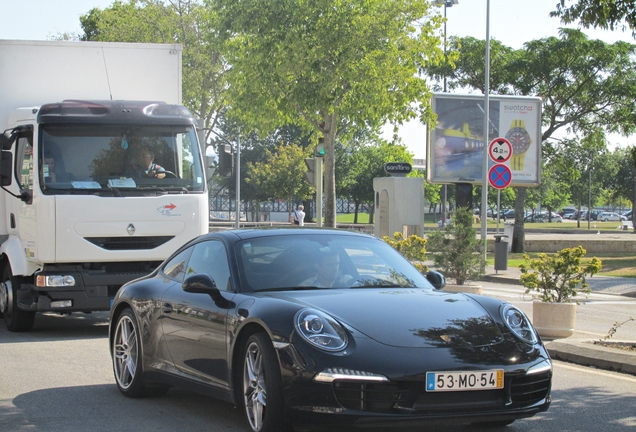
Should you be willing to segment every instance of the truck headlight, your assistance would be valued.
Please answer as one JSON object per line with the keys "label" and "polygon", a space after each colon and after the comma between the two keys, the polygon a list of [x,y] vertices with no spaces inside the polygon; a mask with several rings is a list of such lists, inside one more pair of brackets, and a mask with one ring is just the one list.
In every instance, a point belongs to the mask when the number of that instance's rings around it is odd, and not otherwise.
{"label": "truck headlight", "polygon": [[75,278],[70,275],[38,275],[36,279],[36,286],[41,287],[54,287],[75,286]]}

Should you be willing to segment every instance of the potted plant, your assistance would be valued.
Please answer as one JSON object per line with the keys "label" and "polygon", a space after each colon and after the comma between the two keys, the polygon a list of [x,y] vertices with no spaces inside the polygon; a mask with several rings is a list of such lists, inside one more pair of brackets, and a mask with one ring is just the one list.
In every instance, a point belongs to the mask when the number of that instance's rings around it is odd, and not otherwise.
{"label": "potted plant", "polygon": [[450,223],[440,230],[436,230],[428,233],[429,252],[431,252],[435,266],[447,277],[455,280],[455,285],[447,284],[444,290],[449,291],[469,292],[480,294],[482,290],[481,286],[467,283],[471,280],[475,280],[483,274],[482,258],[480,252],[482,243],[477,239],[476,232],[472,226],[473,220],[473,215],[467,208],[458,207]]}
{"label": "potted plant", "polygon": [[579,293],[586,295],[591,292],[586,281],[586,276],[592,276],[600,271],[602,264],[601,260],[595,257],[583,265],[582,260],[586,253],[582,246],[572,248],[565,248],[552,255],[541,253],[536,259],[532,259],[525,253],[524,258],[525,262],[520,265],[521,274],[520,279],[521,284],[526,288],[526,293],[535,292],[533,306],[533,324],[541,336],[548,338],[562,338],[571,336],[574,332],[576,313],[577,297]]}

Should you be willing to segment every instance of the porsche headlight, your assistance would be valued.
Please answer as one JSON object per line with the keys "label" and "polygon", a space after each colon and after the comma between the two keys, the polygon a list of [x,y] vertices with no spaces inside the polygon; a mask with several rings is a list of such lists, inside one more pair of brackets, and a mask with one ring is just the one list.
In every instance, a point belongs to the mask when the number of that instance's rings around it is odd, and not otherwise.
{"label": "porsche headlight", "polygon": [[333,352],[343,350],[347,345],[347,338],[346,333],[342,326],[333,318],[321,312],[310,309],[302,309],[296,316],[296,327],[299,334],[308,342],[315,347],[323,350]]}
{"label": "porsche headlight", "polygon": [[506,304],[502,309],[502,316],[507,326],[514,334],[525,342],[532,344],[536,343],[538,341],[538,337],[534,328],[525,314],[518,308],[510,304]]}

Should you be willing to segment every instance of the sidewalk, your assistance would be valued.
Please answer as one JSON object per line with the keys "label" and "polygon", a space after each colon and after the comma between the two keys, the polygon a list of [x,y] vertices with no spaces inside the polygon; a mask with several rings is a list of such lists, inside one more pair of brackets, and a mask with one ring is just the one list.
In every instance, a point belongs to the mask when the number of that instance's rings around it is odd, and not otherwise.
{"label": "sidewalk", "polygon": [[[636,375],[636,351],[628,351],[615,348],[610,348],[594,344],[594,340],[571,337],[544,342],[552,358],[556,360],[560,360],[586,366]],[[595,275],[587,280],[593,293],[605,294],[630,297],[636,297],[636,284],[633,279]],[[510,267],[506,270],[496,272],[491,268],[481,280],[495,284],[520,286],[519,278],[522,272],[517,268]],[[630,342],[636,345],[636,340],[630,340]]]}
{"label": "sidewalk", "polygon": [[[636,297],[636,279],[606,276],[595,275],[586,279],[593,293],[614,294],[630,297]],[[495,283],[520,285],[520,279],[521,273],[518,267],[510,267],[506,270],[495,271],[492,267],[487,269],[486,275],[482,276],[480,280]]]}

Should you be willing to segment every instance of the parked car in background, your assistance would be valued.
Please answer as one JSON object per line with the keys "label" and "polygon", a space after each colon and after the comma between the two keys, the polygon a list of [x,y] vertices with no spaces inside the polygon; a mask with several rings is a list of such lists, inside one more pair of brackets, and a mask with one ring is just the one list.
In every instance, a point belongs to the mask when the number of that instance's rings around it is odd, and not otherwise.
{"label": "parked car in background", "polygon": [[577,210],[574,208],[566,207],[568,208],[564,208],[559,214],[565,219],[570,219],[573,214],[576,213]]}
{"label": "parked car in background", "polygon": [[627,218],[626,217],[614,212],[600,212],[598,216],[597,220],[605,222],[610,221],[620,221],[627,220]]}
{"label": "parked car in background", "polygon": [[632,210],[630,210],[628,211],[623,213],[622,216],[625,217],[625,220],[632,221],[633,219],[632,214]]}
{"label": "parked car in background", "polygon": [[572,215],[570,219],[575,220],[587,220],[587,215],[588,211],[586,210],[582,210],[578,211],[573,214]]}
{"label": "parked car in background", "polygon": [[283,432],[298,424],[299,428],[338,425],[352,431],[354,426],[420,425],[431,421],[482,423],[484,427],[501,427],[547,410],[551,402],[552,363],[549,354],[526,314],[513,305],[492,297],[442,291],[444,276],[433,271],[424,275],[386,243],[374,237],[348,231],[295,229],[230,230],[206,234],[184,245],[153,272],[119,289],[110,313],[109,342],[116,385],[125,397],[162,396],[174,385],[206,393],[238,405],[251,432]]}
{"label": "parked car in background", "polygon": [[598,217],[603,211],[601,210],[592,210],[590,213],[590,220],[602,220]]}
{"label": "parked car in background", "polygon": [[553,212],[552,213],[550,218],[547,212],[542,212],[540,213],[530,214],[525,217],[524,221],[527,222],[563,222],[563,218],[557,213]]}

